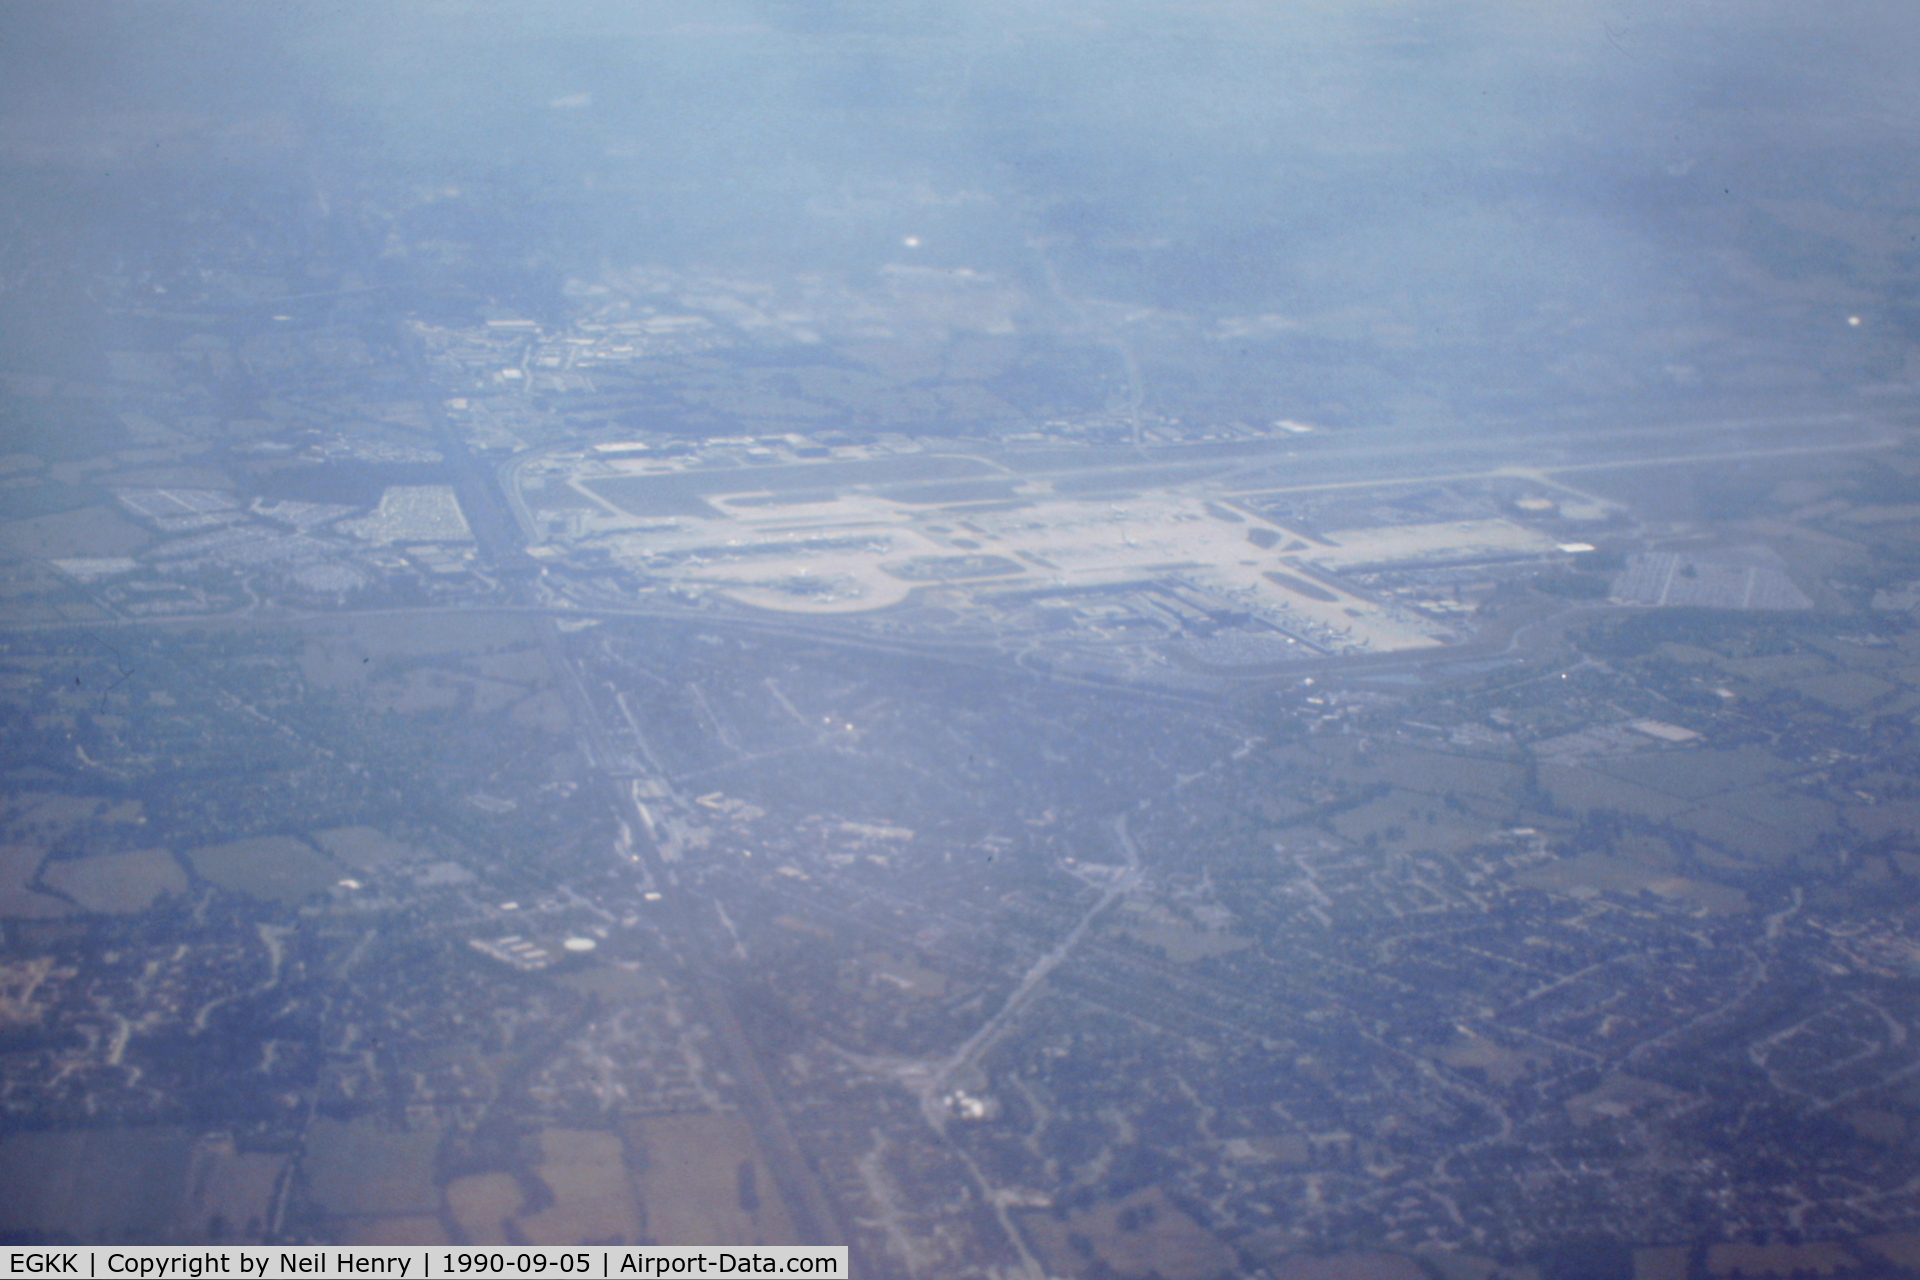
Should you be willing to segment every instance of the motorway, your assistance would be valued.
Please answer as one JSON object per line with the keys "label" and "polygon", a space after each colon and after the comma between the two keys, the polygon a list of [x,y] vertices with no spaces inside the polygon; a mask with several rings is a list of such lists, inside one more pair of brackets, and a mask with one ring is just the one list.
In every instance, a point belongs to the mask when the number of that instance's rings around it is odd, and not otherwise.
{"label": "motorway", "polygon": [[[696,905],[665,862],[635,799],[631,769],[616,769],[627,757],[612,749],[600,702],[589,696],[583,676],[557,625],[563,611],[539,608],[533,598],[537,563],[526,555],[522,524],[513,516],[517,505],[500,489],[496,474],[479,461],[447,418],[417,345],[409,341],[410,362],[421,401],[430,408],[439,445],[454,469],[456,490],[484,560],[502,573],[520,608],[542,618],[538,630],[542,653],[566,701],[581,755],[599,775],[598,786],[621,818],[650,890],[662,895],[661,925],[705,1024],[719,1040],[737,1082],[742,1107],[803,1244],[848,1244],[851,1236],[799,1146],[772,1087],[761,1054],[744,1031],[727,990],[725,962],[690,923],[697,917]],[[622,851],[610,847],[606,855],[631,870]],[[655,779],[673,795],[670,779]]]}

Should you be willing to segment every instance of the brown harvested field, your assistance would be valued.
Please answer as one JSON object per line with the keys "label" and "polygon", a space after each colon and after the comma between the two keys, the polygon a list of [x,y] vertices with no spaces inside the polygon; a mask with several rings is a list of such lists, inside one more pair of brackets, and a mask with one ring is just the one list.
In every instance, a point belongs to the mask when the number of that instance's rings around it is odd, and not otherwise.
{"label": "brown harvested field", "polygon": [[194,850],[186,855],[195,872],[204,880],[254,896],[297,903],[336,884],[341,875],[341,868],[304,842],[288,836],[270,836],[252,838]]}
{"label": "brown harvested field", "polygon": [[784,1202],[769,1174],[746,1119],[734,1112],[642,1117],[627,1121],[622,1130],[631,1152],[638,1158],[640,1192],[650,1243],[680,1245],[760,1244],[801,1243]]}
{"label": "brown harvested field", "polygon": [[346,1245],[390,1246],[424,1246],[451,1243],[438,1216],[420,1215],[398,1216],[349,1220],[339,1225],[336,1230],[338,1243]]}
{"label": "brown harvested field", "polygon": [[1543,1280],[1539,1268],[1531,1264],[1515,1262],[1501,1263],[1489,1258],[1456,1252],[1436,1246],[1424,1246],[1416,1251],[1417,1258],[1427,1269],[1429,1276],[1442,1280]]}
{"label": "brown harvested field", "polygon": [[203,1139],[193,1150],[186,1189],[177,1214],[172,1238],[183,1241],[259,1242],[267,1228],[275,1188],[290,1158],[283,1154],[237,1151],[230,1139]]}
{"label": "brown harvested field", "polygon": [[0,1139],[0,1235],[21,1236],[30,1234],[52,1241],[101,1244],[124,1241],[164,1241],[176,1218],[193,1148],[192,1135],[180,1128],[103,1128],[72,1131],[21,1132]]}
{"label": "brown harvested field", "polygon": [[520,1237],[531,1244],[639,1243],[642,1235],[638,1207],[620,1139],[608,1132],[548,1128],[540,1134],[541,1162],[535,1172],[553,1195],[552,1205],[515,1219]]}
{"label": "brown harvested field", "polygon": [[400,1131],[387,1129],[371,1116],[344,1123],[322,1117],[315,1120],[308,1133],[302,1167],[309,1197],[331,1215],[434,1214],[440,1209],[440,1195],[435,1183],[435,1165],[440,1133],[431,1129]]}
{"label": "brown harvested field", "polygon": [[1156,1187],[1059,1218],[1050,1213],[1025,1214],[1022,1224],[1052,1275],[1068,1276],[1100,1274],[1124,1277],[1158,1277],[1162,1280],[1209,1280],[1234,1274],[1237,1261],[1230,1250]]}
{"label": "brown harvested field", "polygon": [[1889,1146],[1902,1144],[1908,1133],[1907,1119],[1898,1112],[1869,1107],[1846,1110],[1839,1118],[1860,1137]]}
{"label": "brown harvested field", "polygon": [[1687,1280],[1690,1270],[1691,1247],[1686,1246],[1656,1246],[1634,1250],[1634,1280]]}
{"label": "brown harvested field", "polygon": [[1296,1255],[1281,1261],[1272,1268],[1276,1280],[1427,1280],[1427,1274],[1415,1260],[1404,1255],[1381,1253],[1353,1253],[1321,1256]]}
{"label": "brown harvested field", "polygon": [[1828,1276],[1858,1271],[1860,1263],[1843,1245],[1833,1242],[1755,1244],[1730,1242],[1709,1246],[1706,1258],[1706,1271],[1713,1276],[1767,1277]]}
{"label": "brown harvested field", "polygon": [[44,867],[41,878],[45,885],[75,900],[84,910],[108,913],[131,913],[144,910],[163,894],[185,892],[188,879],[174,858],[165,849],[149,849],[132,852],[50,862]]}
{"label": "brown harvested field", "polygon": [[449,1212],[460,1229],[464,1243],[480,1245],[507,1244],[505,1225],[522,1207],[524,1198],[517,1180],[507,1173],[488,1173],[457,1178],[447,1185],[446,1196]]}
{"label": "brown harvested field", "polygon": [[1865,1238],[1860,1242],[1874,1252],[1884,1257],[1897,1266],[1910,1270],[1920,1270],[1920,1232],[1905,1232]]}

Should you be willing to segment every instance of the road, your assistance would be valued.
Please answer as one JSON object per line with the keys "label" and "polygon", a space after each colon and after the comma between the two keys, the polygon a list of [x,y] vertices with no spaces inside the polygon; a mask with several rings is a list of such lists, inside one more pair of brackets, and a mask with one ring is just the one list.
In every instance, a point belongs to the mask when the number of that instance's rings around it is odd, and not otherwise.
{"label": "road", "polygon": [[634,797],[633,776],[614,767],[625,758],[613,749],[599,701],[589,696],[581,670],[556,623],[577,613],[540,608],[533,598],[538,567],[526,553],[526,532],[516,514],[516,500],[501,490],[494,472],[477,459],[448,419],[418,344],[407,334],[406,345],[418,395],[428,409],[483,561],[500,573],[519,610],[538,616],[541,651],[567,704],[581,754],[598,774],[598,784],[626,827],[653,890],[663,896],[655,918],[683,969],[682,975],[704,1022],[720,1042],[736,1079],[740,1104],[756,1135],[771,1178],[782,1194],[802,1243],[849,1244],[852,1238],[802,1151],[774,1091],[760,1052],[743,1029],[728,993],[727,963],[691,923],[706,907],[668,868]]}

